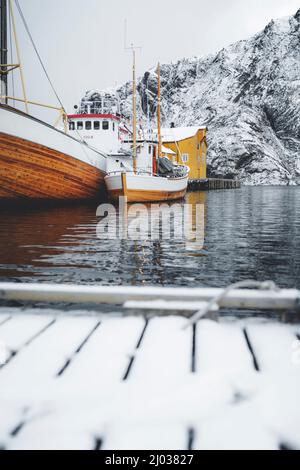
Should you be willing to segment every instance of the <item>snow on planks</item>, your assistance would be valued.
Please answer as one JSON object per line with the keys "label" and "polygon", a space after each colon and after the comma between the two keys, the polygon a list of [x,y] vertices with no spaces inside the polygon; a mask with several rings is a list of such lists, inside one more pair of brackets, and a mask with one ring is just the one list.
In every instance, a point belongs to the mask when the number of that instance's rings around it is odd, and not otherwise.
{"label": "snow on planks", "polygon": [[223,324],[215,323],[205,319],[197,324],[196,335],[196,357],[197,371],[207,382],[209,394],[207,398],[208,406],[214,406],[216,413],[211,412],[208,416],[202,415],[199,421],[195,426],[195,437],[194,448],[201,450],[218,448],[227,449],[270,448],[274,447],[273,441],[268,437],[268,433],[263,431],[259,416],[255,415],[252,403],[248,399],[249,391],[247,387],[248,381],[255,378],[255,369],[251,353],[242,328],[236,323],[229,323]]}
{"label": "snow on planks", "polygon": [[186,321],[182,316],[157,317],[146,320],[142,317],[50,315],[35,315],[32,310],[16,315],[11,312],[0,314],[0,340],[17,353],[0,370],[0,446],[9,449],[124,449],[132,448],[151,449],[204,449],[257,448],[274,449],[282,447],[300,448],[299,423],[300,364],[290,359],[298,331],[295,326],[251,319],[242,321],[223,319],[218,323],[205,319],[200,321],[195,328],[182,329]]}
{"label": "snow on planks", "polygon": [[268,424],[273,433],[279,436],[281,448],[300,449],[300,408],[299,404],[300,388],[300,343],[294,326],[283,328],[282,325],[275,323],[264,324],[253,324],[248,326],[249,337],[252,342],[253,350],[257,356],[261,372],[264,379],[264,385],[260,395],[258,395],[256,400],[259,413]]}

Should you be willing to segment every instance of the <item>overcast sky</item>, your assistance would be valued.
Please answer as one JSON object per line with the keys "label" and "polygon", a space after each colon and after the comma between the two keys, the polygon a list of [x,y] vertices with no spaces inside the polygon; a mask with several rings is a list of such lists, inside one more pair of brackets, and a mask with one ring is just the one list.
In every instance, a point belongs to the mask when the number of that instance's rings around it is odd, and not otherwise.
{"label": "overcast sky", "polygon": [[[127,44],[133,43],[143,48],[137,53],[137,71],[139,75],[157,62],[171,62],[183,57],[200,56],[215,52],[235,41],[247,38],[262,29],[271,19],[294,14],[300,6],[300,0],[181,0],[19,0],[33,37],[50,75],[60,96],[68,111],[72,111],[73,105],[79,101],[85,90],[95,88],[101,89],[123,83],[131,78],[131,57],[128,51],[124,51],[124,24],[127,19]],[[57,103],[46,81],[16,12],[15,12],[29,98],[48,102]]]}

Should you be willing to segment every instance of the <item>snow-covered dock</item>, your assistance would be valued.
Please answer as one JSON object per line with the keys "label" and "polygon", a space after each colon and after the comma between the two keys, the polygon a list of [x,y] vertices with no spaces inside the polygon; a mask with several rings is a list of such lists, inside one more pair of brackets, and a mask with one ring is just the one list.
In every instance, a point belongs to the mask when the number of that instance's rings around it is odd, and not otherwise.
{"label": "snow-covered dock", "polygon": [[180,315],[156,316],[132,315],[122,316],[112,310],[110,314],[80,310],[69,312],[54,309],[2,307],[0,311],[0,357],[2,364],[0,371],[0,447],[7,449],[190,449],[254,449],[300,448],[300,323],[285,324],[266,317],[237,319],[232,317],[220,317],[218,322],[205,318],[190,326],[186,317]]}

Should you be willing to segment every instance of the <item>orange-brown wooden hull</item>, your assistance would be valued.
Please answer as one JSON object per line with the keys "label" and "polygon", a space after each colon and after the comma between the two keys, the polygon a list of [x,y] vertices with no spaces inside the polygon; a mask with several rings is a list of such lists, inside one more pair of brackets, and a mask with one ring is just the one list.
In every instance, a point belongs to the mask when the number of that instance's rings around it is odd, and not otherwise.
{"label": "orange-brown wooden hull", "polygon": [[180,199],[184,197],[186,193],[186,189],[180,191],[170,192],[160,191],[156,191],[144,190],[146,191],[139,190],[125,189],[127,190],[121,189],[116,190],[109,190],[109,197],[114,200],[118,200],[119,196],[127,196],[127,202],[153,202],[166,201],[171,200]]}
{"label": "orange-brown wooden hull", "polygon": [[97,198],[105,188],[104,179],[104,173],[99,169],[68,155],[39,144],[5,134],[0,132],[0,199],[50,199],[64,200]]}

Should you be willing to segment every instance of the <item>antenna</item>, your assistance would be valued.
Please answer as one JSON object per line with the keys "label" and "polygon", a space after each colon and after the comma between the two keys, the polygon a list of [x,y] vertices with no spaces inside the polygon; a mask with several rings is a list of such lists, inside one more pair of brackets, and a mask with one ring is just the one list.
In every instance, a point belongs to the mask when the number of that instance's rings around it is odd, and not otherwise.
{"label": "antenna", "polygon": [[127,18],[125,18],[124,21],[124,50],[135,50],[140,49],[141,51],[142,47],[140,46],[134,46],[134,45],[132,42],[129,47],[127,41]]}
{"label": "antenna", "polygon": [[125,17],[124,24],[124,50],[126,50],[127,46],[127,20]]}
{"label": "antenna", "polygon": [[136,173],[137,167],[137,139],[136,126],[137,122],[136,117],[136,50],[141,48],[140,46],[136,46],[132,43],[128,48],[127,43],[127,19],[125,19],[124,26],[124,49],[127,50],[131,50],[133,55],[133,104],[133,141],[133,165],[134,173]]}

